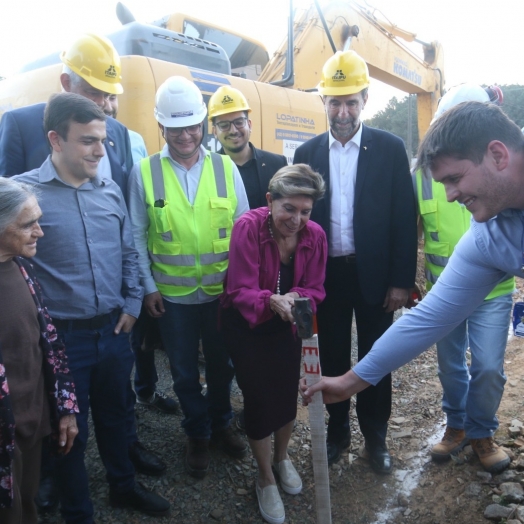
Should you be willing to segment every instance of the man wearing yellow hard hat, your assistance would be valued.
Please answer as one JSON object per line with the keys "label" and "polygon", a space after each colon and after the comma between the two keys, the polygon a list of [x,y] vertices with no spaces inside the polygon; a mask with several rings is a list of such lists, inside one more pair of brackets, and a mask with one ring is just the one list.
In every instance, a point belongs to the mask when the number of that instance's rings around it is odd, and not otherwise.
{"label": "man wearing yellow hard hat", "polygon": [[[391,325],[394,312],[408,303],[408,289],[414,287],[417,257],[416,213],[408,159],[402,140],[392,134],[363,125],[360,117],[368,99],[369,73],[365,61],[354,51],[336,52],[324,65],[319,90],[323,98],[330,130],[308,141],[295,151],[294,163],[307,163],[324,176],[326,183],[326,198],[317,202],[310,218],[323,227],[328,237],[329,249],[325,283],[326,299],[318,308],[318,325],[322,373],[326,376],[340,376],[351,368],[351,325],[354,311],[358,336],[358,360],[364,358],[377,338]],[[375,386],[357,396],[357,414],[371,466],[379,473],[389,473],[393,467],[385,441],[391,409],[391,375],[387,375]],[[327,440],[328,460],[331,464],[339,459],[343,450],[350,445],[349,400],[328,406],[329,418]]]}
{"label": "man wearing yellow hard hat", "polygon": [[282,167],[287,165],[286,158],[282,155],[277,155],[254,147],[249,140],[251,133],[252,124],[248,114],[252,111],[245,97],[241,91],[230,86],[222,86],[211,96],[208,105],[208,116],[211,121],[213,132],[223,148],[218,153],[228,155],[238,167],[247,193],[250,210],[267,205],[266,196],[270,179]]}
{"label": "man wearing yellow hard hat", "polygon": [[[120,57],[112,44],[107,38],[93,34],[85,34],[75,41],[60,57],[64,65],[60,80],[63,91],[76,93],[90,99],[103,109],[109,109],[109,96],[123,93]],[[38,168],[43,164],[50,152],[49,145],[43,131],[43,119],[45,102],[5,112],[0,122],[0,175],[8,177]],[[128,133],[126,127],[114,120],[108,120],[106,124],[107,128],[106,154],[99,168],[99,174],[113,179],[121,188],[125,196],[127,179],[133,164]]]}

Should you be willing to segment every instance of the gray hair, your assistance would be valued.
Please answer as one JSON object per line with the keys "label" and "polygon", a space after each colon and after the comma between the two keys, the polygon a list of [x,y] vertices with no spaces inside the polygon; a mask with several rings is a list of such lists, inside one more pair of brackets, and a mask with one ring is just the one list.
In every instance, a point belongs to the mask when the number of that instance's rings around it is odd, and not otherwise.
{"label": "gray hair", "polygon": [[37,193],[33,187],[27,184],[23,183],[7,178],[0,178],[0,236],[4,233],[8,226],[14,222],[18,216],[23,206],[31,196],[37,198]]}
{"label": "gray hair", "polygon": [[322,176],[305,163],[285,166],[276,172],[270,181],[268,190],[273,200],[297,196],[304,196],[312,198],[314,202],[323,197],[325,190],[325,183]]}
{"label": "gray hair", "polygon": [[72,71],[70,67],[66,65],[64,65],[62,69],[62,74],[67,74],[70,78],[71,85],[75,85],[77,86],[81,84],[83,79],[81,76],[76,73],[76,72]]}

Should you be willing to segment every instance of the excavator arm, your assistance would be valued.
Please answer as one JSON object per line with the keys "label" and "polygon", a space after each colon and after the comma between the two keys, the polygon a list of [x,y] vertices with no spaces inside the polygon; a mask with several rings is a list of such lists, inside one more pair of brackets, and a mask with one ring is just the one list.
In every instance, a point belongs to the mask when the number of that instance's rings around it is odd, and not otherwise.
{"label": "excavator arm", "polygon": [[[293,26],[294,81],[290,88],[309,91],[315,89],[319,82],[323,65],[337,50],[353,49],[366,60],[372,77],[406,92],[417,95],[419,136],[423,136],[429,126],[440,98],[443,93],[444,81],[443,65],[444,59],[442,48],[438,42],[426,43],[419,41],[414,33],[407,32],[382,19],[377,18],[374,13],[354,2],[346,2],[335,1],[320,9],[317,2],[307,10],[297,14]],[[258,80],[271,83],[281,79],[285,71],[288,40],[285,40],[270,60]],[[408,42],[417,41],[422,45],[423,58],[418,58],[401,40]],[[330,37],[326,34],[325,27],[329,30]]]}

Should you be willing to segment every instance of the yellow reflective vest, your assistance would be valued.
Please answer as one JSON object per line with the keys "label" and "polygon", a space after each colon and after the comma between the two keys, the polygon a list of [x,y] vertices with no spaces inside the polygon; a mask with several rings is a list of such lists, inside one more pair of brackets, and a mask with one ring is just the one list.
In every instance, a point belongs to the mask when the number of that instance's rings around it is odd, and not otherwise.
{"label": "yellow reflective vest", "polygon": [[[444,185],[436,183],[430,175],[424,175],[420,169],[415,173],[416,181],[416,190],[419,213],[423,224],[424,238],[426,288],[429,290],[437,280],[447,263],[458,241],[470,227],[471,213],[462,205],[457,202],[448,202],[446,196]],[[512,277],[497,285],[486,298],[486,300],[510,293],[514,290],[515,284],[514,278]]]}
{"label": "yellow reflective vest", "polygon": [[185,296],[201,288],[209,295],[219,295],[223,289],[223,282],[228,263],[228,253],[234,213],[237,206],[237,197],[235,192],[232,161],[228,156],[211,153],[206,154],[194,203],[190,204],[167,157],[162,159],[158,153],[141,161],[141,170],[150,225],[148,231],[148,247],[152,273],[159,291],[163,296]]}

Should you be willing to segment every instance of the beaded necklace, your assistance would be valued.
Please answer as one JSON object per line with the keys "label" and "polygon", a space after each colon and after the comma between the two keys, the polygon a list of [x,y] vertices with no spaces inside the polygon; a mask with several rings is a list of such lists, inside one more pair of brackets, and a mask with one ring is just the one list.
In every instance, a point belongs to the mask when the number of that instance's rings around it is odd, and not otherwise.
{"label": "beaded necklace", "polygon": [[[271,225],[272,218],[271,216],[271,212],[269,212],[268,225],[271,238],[274,240],[274,236]],[[280,296],[280,282],[281,278],[280,269],[279,269],[277,281],[276,290],[276,294]]]}

